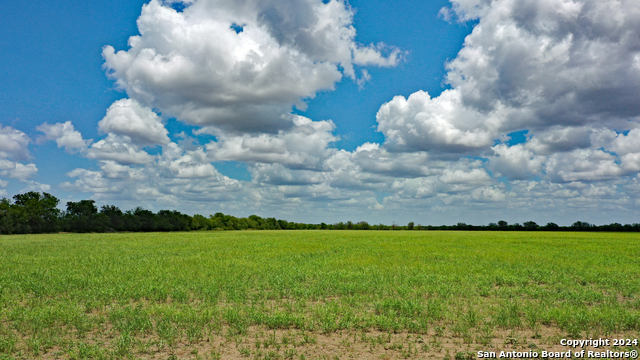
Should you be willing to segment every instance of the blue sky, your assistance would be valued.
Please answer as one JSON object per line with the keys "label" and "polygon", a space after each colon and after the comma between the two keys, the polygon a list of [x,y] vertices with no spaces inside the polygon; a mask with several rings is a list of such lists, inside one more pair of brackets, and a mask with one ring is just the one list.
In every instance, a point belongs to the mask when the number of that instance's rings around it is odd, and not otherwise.
{"label": "blue sky", "polygon": [[[154,1],[100,4],[78,1],[55,3],[41,1],[0,4],[0,43],[4,50],[0,65],[0,197],[28,190],[47,191],[66,201],[93,198],[100,204],[115,204],[126,209],[140,205],[155,210],[166,208],[205,214],[221,211],[238,215],[258,214],[298,221],[330,222],[344,220],[396,223],[485,223],[502,219],[512,222],[637,222],[639,212],[640,117],[640,55],[634,42],[640,30],[639,4],[622,1],[601,1],[559,0],[533,4],[525,1],[406,1],[402,2],[293,0],[251,1],[200,0],[181,3],[185,10],[177,13],[169,2]],[[245,25],[241,33],[230,32],[233,24]]]}

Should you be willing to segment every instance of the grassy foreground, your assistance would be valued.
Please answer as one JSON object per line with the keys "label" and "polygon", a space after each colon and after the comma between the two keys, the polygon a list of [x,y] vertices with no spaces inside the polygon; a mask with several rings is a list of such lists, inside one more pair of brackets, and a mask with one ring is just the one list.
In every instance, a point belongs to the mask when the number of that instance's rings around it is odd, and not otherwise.
{"label": "grassy foreground", "polygon": [[242,232],[216,232],[0,236],[0,359],[55,358],[259,359],[438,358],[471,359],[478,350],[523,349],[535,351],[542,349],[569,350],[558,345],[561,338],[617,337],[638,338],[640,327],[640,235],[613,233],[358,231],[246,231]]}

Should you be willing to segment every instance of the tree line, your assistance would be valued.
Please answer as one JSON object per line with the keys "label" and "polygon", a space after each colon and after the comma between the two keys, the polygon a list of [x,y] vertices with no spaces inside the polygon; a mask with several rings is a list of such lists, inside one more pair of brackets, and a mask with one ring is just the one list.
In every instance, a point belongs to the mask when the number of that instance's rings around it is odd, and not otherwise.
{"label": "tree line", "polygon": [[298,223],[272,218],[265,218],[255,215],[239,218],[219,212],[208,217],[201,215],[192,216],[173,210],[161,210],[156,213],[139,207],[124,211],[113,205],[105,205],[98,209],[94,200],[83,200],[76,202],[67,202],[65,211],[58,209],[59,199],[48,193],[29,192],[13,196],[13,201],[3,198],[0,202],[0,234],[18,234],[66,232],[84,233],[91,232],[157,232],[207,230],[244,230],[248,229],[263,230],[311,230],[316,229],[339,230],[454,230],[477,231],[495,230],[506,231],[595,231],[640,232],[640,224],[613,224],[597,226],[586,222],[578,221],[569,226],[560,226],[552,222],[542,226],[532,221],[510,224],[503,220],[485,225],[470,225],[461,222],[455,225],[425,226],[411,222],[405,225],[370,224],[364,221],[356,222],[349,221],[330,224],[323,223],[317,224]]}

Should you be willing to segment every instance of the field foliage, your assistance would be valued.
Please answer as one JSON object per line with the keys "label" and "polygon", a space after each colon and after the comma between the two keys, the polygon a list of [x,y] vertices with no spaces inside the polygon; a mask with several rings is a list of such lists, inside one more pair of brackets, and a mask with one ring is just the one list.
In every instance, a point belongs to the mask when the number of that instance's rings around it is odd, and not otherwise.
{"label": "field foliage", "polygon": [[[371,355],[383,351],[402,357],[414,357],[424,353],[445,354],[444,338],[452,339],[457,348],[467,350],[507,343],[508,334],[540,339],[552,333],[577,338],[623,334],[636,337],[640,329],[640,240],[637,234],[524,232],[241,231],[221,232],[21,235],[0,237],[0,359],[44,357],[49,358],[301,358],[323,357],[320,350],[304,352],[321,338],[348,338],[337,357],[350,353],[348,342],[366,344]],[[406,341],[395,343],[399,333]]]}

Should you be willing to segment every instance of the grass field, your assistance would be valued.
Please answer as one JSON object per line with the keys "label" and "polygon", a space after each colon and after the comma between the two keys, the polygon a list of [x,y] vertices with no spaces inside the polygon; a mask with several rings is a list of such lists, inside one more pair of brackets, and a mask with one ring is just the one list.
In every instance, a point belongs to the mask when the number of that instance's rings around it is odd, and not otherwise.
{"label": "grass field", "polygon": [[28,235],[0,237],[0,359],[62,358],[75,359],[147,358],[158,359],[388,359],[405,358],[476,359],[476,352],[506,349],[567,351],[559,342],[561,338],[638,338],[640,331],[640,238],[639,234],[591,233],[384,231],[239,231],[223,232]]}

